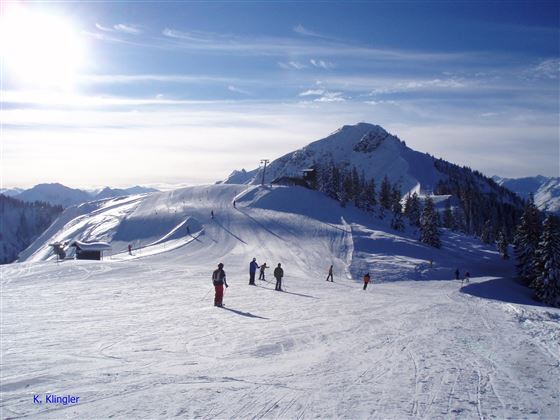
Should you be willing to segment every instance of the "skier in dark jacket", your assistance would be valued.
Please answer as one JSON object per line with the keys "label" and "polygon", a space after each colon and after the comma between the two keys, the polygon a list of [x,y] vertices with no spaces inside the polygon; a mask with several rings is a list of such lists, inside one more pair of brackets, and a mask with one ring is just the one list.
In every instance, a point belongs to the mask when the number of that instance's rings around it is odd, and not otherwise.
{"label": "skier in dark jacket", "polygon": [[363,290],[366,290],[368,284],[370,280],[370,274],[368,273],[366,273],[363,278],[364,286],[363,285]]}
{"label": "skier in dark jacket", "polygon": [[460,274],[460,272],[458,268],[457,268],[455,272],[456,280],[459,280]]}
{"label": "skier in dark jacket", "polygon": [[259,280],[265,280],[265,269],[268,268],[269,268],[266,263],[266,262],[260,266],[260,271]]}
{"label": "skier in dark jacket", "polygon": [[282,268],[281,267],[281,263],[278,263],[278,265],[275,269],[274,272],[274,276],[276,279],[276,283],[275,290],[278,291],[282,291],[281,282],[282,284],[282,277],[284,276],[284,272]]}
{"label": "skier in dark jacket", "polygon": [[249,269],[250,277],[249,281],[249,285],[255,285],[255,276],[257,268],[259,268],[259,266],[256,261],[256,258],[252,258],[254,259],[250,262]]}
{"label": "skier in dark jacket", "polygon": [[215,290],[214,306],[221,307],[223,306],[223,286],[228,287],[226,280],[226,274],[222,267],[224,267],[223,263],[218,263],[218,269],[215,270],[212,275],[212,279]]}
{"label": "skier in dark jacket", "polygon": [[327,275],[326,281],[329,281],[329,277],[331,282],[333,282],[333,265],[331,265],[328,272],[328,277]]}

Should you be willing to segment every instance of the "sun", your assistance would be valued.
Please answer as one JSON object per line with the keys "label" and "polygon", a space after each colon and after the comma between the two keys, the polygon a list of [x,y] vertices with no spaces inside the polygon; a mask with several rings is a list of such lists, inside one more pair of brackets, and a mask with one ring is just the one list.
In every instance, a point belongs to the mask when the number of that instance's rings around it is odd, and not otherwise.
{"label": "sun", "polygon": [[4,69],[9,78],[25,85],[44,87],[71,88],[85,63],[85,48],[79,32],[68,19],[58,16],[29,10],[21,6],[3,9],[0,19],[0,52]]}

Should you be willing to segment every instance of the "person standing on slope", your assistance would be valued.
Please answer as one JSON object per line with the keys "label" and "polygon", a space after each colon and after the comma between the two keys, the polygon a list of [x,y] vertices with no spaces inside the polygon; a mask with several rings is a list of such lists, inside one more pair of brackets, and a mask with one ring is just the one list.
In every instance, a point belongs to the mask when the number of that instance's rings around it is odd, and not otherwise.
{"label": "person standing on slope", "polygon": [[333,282],[333,265],[331,265],[328,271],[328,275],[326,279],[326,282],[327,280],[328,282],[330,277],[330,281]]}
{"label": "person standing on slope", "polygon": [[249,285],[255,285],[255,279],[256,269],[260,267],[259,266],[256,261],[256,258],[252,258],[254,259],[250,262],[249,269],[250,278],[249,281]]}
{"label": "person standing on slope", "polygon": [[470,274],[467,270],[465,273],[465,276],[463,280],[462,281],[462,286],[464,281],[468,285],[470,281]]}
{"label": "person standing on slope", "polygon": [[460,272],[458,268],[457,268],[455,272],[456,280],[459,280],[460,274]]}
{"label": "person standing on slope", "polygon": [[212,277],[213,284],[215,288],[214,306],[219,307],[223,307],[223,286],[228,287],[226,280],[226,274],[223,269],[224,265],[223,263],[219,263],[217,269],[213,272]]}
{"label": "person standing on slope", "polygon": [[364,286],[363,285],[363,290],[366,290],[368,284],[370,280],[370,274],[368,273],[366,273],[363,278]]}
{"label": "person standing on slope", "polygon": [[278,263],[278,266],[275,268],[274,272],[274,276],[276,279],[276,283],[275,290],[278,291],[282,291],[281,282],[282,284],[282,279],[284,275],[284,272],[282,268],[281,267],[281,263]]}
{"label": "person standing on slope", "polygon": [[266,263],[266,262],[260,266],[260,271],[259,280],[265,280],[265,269],[268,268],[269,268]]}

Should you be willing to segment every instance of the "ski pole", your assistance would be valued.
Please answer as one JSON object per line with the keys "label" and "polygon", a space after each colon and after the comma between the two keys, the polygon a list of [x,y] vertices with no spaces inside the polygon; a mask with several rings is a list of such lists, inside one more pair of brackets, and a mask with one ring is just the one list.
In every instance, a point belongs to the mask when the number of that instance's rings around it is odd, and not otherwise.
{"label": "ski pole", "polygon": [[212,289],[210,288],[206,293],[203,298],[200,299],[201,301],[205,299],[211,291]]}

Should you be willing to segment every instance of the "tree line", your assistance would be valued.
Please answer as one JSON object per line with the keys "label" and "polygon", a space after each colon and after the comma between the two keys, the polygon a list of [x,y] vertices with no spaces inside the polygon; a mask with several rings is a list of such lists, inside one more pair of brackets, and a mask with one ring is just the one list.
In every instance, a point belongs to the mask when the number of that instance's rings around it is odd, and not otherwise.
{"label": "tree line", "polygon": [[560,306],[560,236],[558,219],[550,215],[545,218],[534,204],[532,198],[527,202],[489,178],[467,167],[460,167],[440,159],[433,162],[437,170],[446,176],[439,181],[434,190],[435,195],[449,195],[441,212],[436,211],[433,200],[429,195],[421,200],[417,193],[407,194],[403,200],[399,184],[393,183],[385,176],[378,186],[375,179],[366,179],[364,172],[352,167],[336,166],[333,161],[326,165],[315,164],[315,177],[309,185],[336,200],[344,207],[350,203],[356,207],[382,219],[390,217],[390,226],[396,230],[405,230],[405,220],[411,228],[418,229],[420,241],[436,248],[441,247],[441,227],[478,237],[485,243],[495,245],[502,258],[509,259],[509,244],[513,242],[519,276],[524,283],[535,290],[535,298],[552,305]]}

